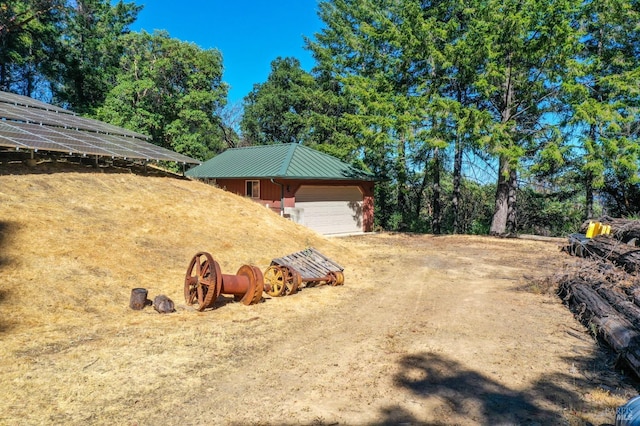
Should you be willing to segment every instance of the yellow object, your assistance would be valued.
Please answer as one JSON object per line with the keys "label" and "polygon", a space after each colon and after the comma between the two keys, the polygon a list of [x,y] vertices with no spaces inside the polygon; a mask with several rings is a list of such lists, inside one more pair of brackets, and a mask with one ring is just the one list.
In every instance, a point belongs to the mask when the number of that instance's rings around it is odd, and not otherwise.
{"label": "yellow object", "polygon": [[598,235],[609,235],[611,232],[611,225],[605,225],[599,222],[591,222],[590,220],[585,236],[588,238],[592,238]]}
{"label": "yellow object", "polygon": [[600,234],[601,234],[602,228],[602,224],[599,222],[595,222],[595,226],[594,228],[593,235],[594,237]]}

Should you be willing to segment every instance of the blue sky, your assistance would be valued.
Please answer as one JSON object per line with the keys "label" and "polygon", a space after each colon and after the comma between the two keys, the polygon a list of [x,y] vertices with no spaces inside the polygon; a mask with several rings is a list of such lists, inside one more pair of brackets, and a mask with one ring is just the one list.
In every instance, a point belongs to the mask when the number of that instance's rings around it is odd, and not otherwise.
{"label": "blue sky", "polygon": [[310,70],[314,63],[310,53],[303,48],[303,36],[311,37],[321,29],[322,24],[317,15],[317,0],[170,0],[133,0],[136,4],[144,6],[132,28],[135,31],[143,30],[150,32],[156,30],[167,30],[171,37],[194,43],[204,49],[214,48],[220,50],[223,56],[224,73],[223,80],[230,85],[229,96],[229,103],[239,102],[251,91],[254,83],[263,83],[269,75],[271,62],[278,57],[297,57],[305,70]]}

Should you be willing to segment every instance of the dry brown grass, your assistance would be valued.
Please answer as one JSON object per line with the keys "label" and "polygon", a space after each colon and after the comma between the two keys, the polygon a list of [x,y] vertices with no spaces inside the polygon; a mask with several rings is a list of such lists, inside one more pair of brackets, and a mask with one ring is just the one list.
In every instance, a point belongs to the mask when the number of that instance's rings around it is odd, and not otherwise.
{"label": "dry brown grass", "polygon": [[[27,423],[62,420],[79,421],[93,409],[84,405],[111,406],[130,392],[141,393],[153,390],[160,381],[152,378],[158,374],[163,377],[185,369],[197,373],[197,364],[203,359],[231,357],[232,342],[237,338],[217,329],[212,322],[225,318],[231,321],[248,321],[252,311],[233,305],[214,316],[209,313],[198,313],[183,304],[183,280],[189,260],[199,250],[209,251],[220,264],[223,273],[234,274],[242,264],[254,264],[264,271],[272,258],[313,246],[330,256],[346,261],[358,255],[340,241],[327,239],[279,216],[253,202],[201,183],[169,177],[144,176],[128,173],[100,173],[93,169],[65,164],[41,164],[38,168],[25,170],[17,165],[5,166],[0,177],[0,270],[2,274],[0,330],[2,338],[0,358],[12,368],[3,372],[4,392],[2,405]],[[163,317],[150,308],[140,312],[128,309],[129,294],[134,286],[148,289],[150,298],[163,293],[176,302],[178,312]],[[180,380],[185,396],[190,390],[190,380]],[[71,419],[61,415],[67,412],[77,413]],[[72,393],[90,391],[92,397]],[[193,347],[204,339],[206,346]],[[79,375],[86,382],[78,387]],[[115,384],[105,389],[101,382]],[[54,173],[38,173],[45,168]],[[43,395],[33,400],[27,395]],[[62,389],[74,389],[71,394]]]}
{"label": "dry brown grass", "polygon": [[[100,173],[92,169],[47,165],[25,170],[13,165],[0,165],[0,358],[4,366],[0,381],[0,424],[295,424],[326,423],[369,424],[410,420],[443,424],[477,424],[479,419],[510,419],[478,399],[456,412],[446,394],[423,381],[431,363],[408,369],[406,376],[422,385],[418,392],[398,385],[404,360],[418,355],[456,373],[462,389],[473,378],[474,389],[499,391],[521,411],[529,401],[541,409],[534,417],[562,419],[577,425],[581,419],[602,419],[628,396],[628,387],[615,385],[617,394],[598,394],[602,377],[591,370],[602,355],[587,335],[553,296],[520,292],[530,276],[540,277],[560,266],[556,247],[549,243],[464,236],[436,237],[386,234],[348,239],[329,239],[284,219],[253,202],[197,182],[167,177],[120,173]],[[242,264],[253,264],[264,270],[272,259],[311,246],[345,266],[346,286],[305,289],[296,296],[273,299],[252,307],[222,301],[215,311],[198,312],[183,303],[183,279],[188,262],[197,251],[210,251],[225,274],[233,274]],[[176,302],[177,312],[163,316],[148,308],[137,312],[128,308],[130,292],[133,287],[146,287],[150,298],[163,293]],[[607,384],[620,378],[609,375]]]}

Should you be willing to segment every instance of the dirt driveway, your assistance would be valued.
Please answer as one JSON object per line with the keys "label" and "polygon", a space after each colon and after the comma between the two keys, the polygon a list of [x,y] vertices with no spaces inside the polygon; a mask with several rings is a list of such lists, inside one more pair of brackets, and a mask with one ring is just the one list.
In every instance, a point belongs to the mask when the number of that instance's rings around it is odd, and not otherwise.
{"label": "dirt driveway", "polygon": [[[269,301],[247,316],[245,325],[237,329],[246,338],[234,349],[239,362],[217,369],[215,358],[202,370],[206,391],[193,395],[193,406],[183,406],[174,416],[188,418],[200,410],[196,424],[209,418],[231,423],[346,424],[562,424],[613,423],[614,412],[607,399],[610,390],[624,392],[625,383],[606,366],[606,357],[556,297],[522,290],[533,282],[529,279],[561,270],[564,259],[555,243],[470,237],[379,236],[355,238],[348,241],[364,254],[371,267],[365,275],[347,268],[346,275],[351,278],[343,288],[324,287],[309,289],[292,298]],[[251,334],[261,335],[259,346],[252,344]]]}
{"label": "dirt driveway", "polygon": [[174,314],[160,315],[150,309],[135,311],[123,309],[119,325],[105,323],[88,326],[68,344],[40,346],[25,341],[24,350],[5,360],[0,424],[134,424],[138,425],[271,424],[424,424],[433,425],[564,424],[613,423],[615,405],[624,401],[634,390],[607,362],[605,355],[554,295],[532,292],[533,278],[561,271],[565,260],[556,243],[466,236],[417,236],[381,234],[338,240],[332,257],[338,261],[343,247],[347,261],[344,286],[305,288],[296,295],[274,299],[250,307],[222,301],[217,309],[200,313],[179,303]]}

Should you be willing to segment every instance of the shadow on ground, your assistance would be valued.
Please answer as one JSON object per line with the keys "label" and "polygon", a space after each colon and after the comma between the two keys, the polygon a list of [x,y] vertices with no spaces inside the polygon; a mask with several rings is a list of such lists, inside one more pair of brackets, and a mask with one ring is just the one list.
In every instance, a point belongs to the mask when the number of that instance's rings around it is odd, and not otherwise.
{"label": "shadow on ground", "polygon": [[[579,413],[588,408],[584,406],[584,399],[578,389],[593,388],[593,381],[589,378],[576,379],[575,375],[563,374],[551,374],[538,380],[531,388],[521,391],[511,389],[480,373],[469,369],[460,363],[437,353],[420,353],[404,357],[400,362],[399,370],[395,377],[395,381],[398,387],[410,390],[418,401],[436,398],[438,409],[429,415],[441,418],[431,425],[458,423],[459,420],[480,425],[513,424],[521,425],[534,424],[567,424],[566,413]],[[401,405],[385,407],[381,415],[381,424],[425,424]],[[591,370],[602,360],[574,358],[570,364],[585,371]],[[613,419],[606,418],[605,422],[613,423]]]}
{"label": "shadow on ground", "polygon": [[[6,237],[11,230],[12,226],[10,223],[6,222],[0,221],[0,278],[3,269],[9,264],[9,259],[6,255]],[[7,331],[9,327],[4,317],[0,312],[0,333]],[[7,299],[7,293],[5,289],[0,288],[0,307],[4,304]]]}
{"label": "shadow on ground", "polygon": [[10,224],[4,221],[0,221],[0,269],[9,261],[5,256],[6,251],[5,247],[6,241],[6,236],[10,230]]}

